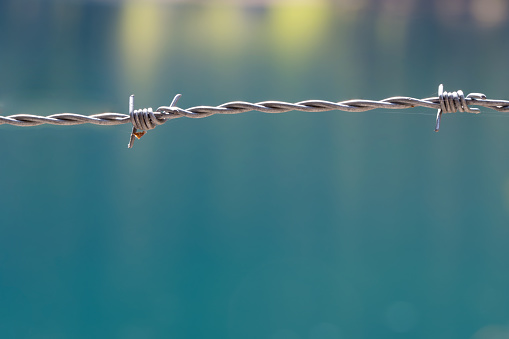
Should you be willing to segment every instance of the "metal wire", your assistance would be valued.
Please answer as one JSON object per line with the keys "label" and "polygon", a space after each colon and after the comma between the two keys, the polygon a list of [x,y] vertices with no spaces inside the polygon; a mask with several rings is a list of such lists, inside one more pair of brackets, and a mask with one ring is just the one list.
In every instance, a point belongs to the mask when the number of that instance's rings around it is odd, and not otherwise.
{"label": "metal wire", "polygon": [[476,113],[480,113],[480,110],[476,108],[470,108],[467,103],[466,99],[483,100],[487,99],[485,95],[480,93],[470,93],[466,98],[461,90],[454,92],[450,93],[443,91],[443,86],[441,83],[438,90],[438,96],[440,108],[438,110],[437,114],[435,132],[438,132],[440,127],[440,122],[442,113],[453,113],[457,111],[462,112]]}
{"label": "metal wire", "polygon": [[469,104],[489,108],[499,112],[509,112],[509,101],[503,100],[488,100],[484,94],[472,93],[465,97],[462,91],[448,93],[443,91],[443,85],[439,85],[439,96],[420,99],[398,96],[377,101],[360,99],[335,102],[320,100],[310,100],[293,103],[277,101],[266,101],[255,103],[236,101],[227,103],[217,106],[197,106],[185,109],[174,106],[180,95],[176,96],[170,106],[161,106],[155,112],[150,109],[134,110],[133,96],[130,97],[130,115],[118,113],[104,113],[87,116],[70,113],[64,113],[47,116],[41,116],[22,114],[7,116],[0,116],[0,125],[4,124],[27,127],[45,124],[58,125],[76,125],[88,123],[98,125],[118,125],[128,123],[133,124],[130,147],[135,136],[139,138],[145,133],[136,132],[139,130],[146,131],[169,120],[181,117],[194,118],[204,118],[216,114],[236,114],[251,111],[257,111],[265,113],[283,113],[291,111],[318,112],[337,110],[351,112],[361,112],[376,109],[404,109],[418,107],[423,107],[437,109],[437,122],[435,132],[439,129],[440,120],[442,113],[462,112],[479,113],[478,109],[470,108]]}

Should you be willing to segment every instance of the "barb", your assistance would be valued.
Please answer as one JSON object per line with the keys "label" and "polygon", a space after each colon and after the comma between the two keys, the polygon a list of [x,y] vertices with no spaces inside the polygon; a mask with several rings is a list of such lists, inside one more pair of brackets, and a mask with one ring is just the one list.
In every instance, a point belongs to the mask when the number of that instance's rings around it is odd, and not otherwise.
{"label": "barb", "polygon": [[87,116],[70,113],[55,114],[46,117],[26,114],[20,114],[8,116],[0,116],[0,125],[4,124],[27,127],[45,124],[58,125],[75,125],[88,123],[98,125],[118,125],[128,123],[133,125],[129,146],[131,147],[135,137],[140,138],[147,131],[169,120],[182,117],[193,118],[204,118],[216,114],[235,114],[256,111],[267,113],[283,113],[291,111],[314,112],[322,112],[334,110],[353,112],[362,112],[375,109],[404,109],[418,107],[424,107],[438,110],[435,131],[439,131],[441,115],[445,113],[462,112],[479,113],[479,110],[468,106],[473,105],[489,108],[499,112],[509,112],[509,101],[503,100],[488,100],[484,94],[472,93],[465,97],[462,91],[448,93],[443,91],[443,85],[439,85],[439,96],[421,99],[399,96],[376,101],[359,99],[336,102],[320,100],[310,100],[293,103],[277,101],[268,101],[253,103],[238,101],[231,102],[216,106],[197,106],[185,109],[174,106],[181,95],[177,95],[169,106],[162,106],[153,112],[151,108],[138,110],[134,110],[133,96],[130,97],[129,108],[129,115],[118,113],[104,113]]}
{"label": "barb", "polygon": [[469,94],[466,98],[461,90],[454,92],[448,93],[443,90],[443,86],[441,83],[438,90],[438,96],[440,108],[438,110],[437,114],[435,132],[438,132],[440,127],[440,122],[442,113],[453,113],[457,111],[462,112],[476,113],[476,114],[480,113],[480,110],[476,108],[470,108],[467,103],[466,99],[482,100],[486,99],[486,95],[479,93],[473,93]]}
{"label": "barb", "polygon": [[[127,148],[132,148],[135,138],[135,137],[139,139],[149,130],[154,128],[158,125],[163,124],[166,120],[162,117],[157,118],[151,108],[144,109],[138,110],[134,110],[134,95],[131,95],[129,99],[129,114],[133,127],[129,143]],[[182,95],[177,94],[171,102],[170,106],[166,107],[167,111],[168,110],[174,109],[174,106]],[[142,132],[138,132],[139,129]]]}

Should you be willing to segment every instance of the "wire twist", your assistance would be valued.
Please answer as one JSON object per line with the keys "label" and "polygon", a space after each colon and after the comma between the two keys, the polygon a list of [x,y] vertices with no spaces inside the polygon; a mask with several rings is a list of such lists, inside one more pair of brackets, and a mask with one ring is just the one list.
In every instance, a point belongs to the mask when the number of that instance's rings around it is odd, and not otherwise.
{"label": "wire twist", "polygon": [[360,99],[350,100],[339,102],[333,102],[322,100],[310,100],[293,103],[277,101],[268,101],[253,103],[238,101],[231,102],[216,106],[199,106],[183,109],[175,106],[181,94],[176,95],[169,106],[162,106],[154,111],[150,108],[134,110],[134,96],[129,97],[129,114],[111,113],[96,114],[88,116],[70,113],[55,114],[48,116],[41,116],[22,114],[7,116],[0,116],[0,125],[5,124],[20,126],[35,126],[44,124],[59,125],[76,125],[88,123],[99,125],[116,125],[131,123],[133,127],[128,147],[132,147],[134,140],[144,135],[148,130],[152,129],[168,120],[181,117],[194,118],[203,118],[218,114],[236,114],[251,111],[257,111],[265,113],[282,113],[292,111],[315,112],[322,112],[334,110],[353,112],[362,112],[375,109],[404,109],[418,107],[438,109],[435,131],[439,130],[442,113],[462,112],[479,113],[479,109],[468,107],[474,105],[489,108],[499,112],[509,112],[509,100],[488,100],[484,94],[472,93],[465,97],[462,91],[458,91],[450,93],[443,91],[443,85],[439,85],[438,97],[419,99],[408,97],[393,97],[377,101]]}
{"label": "wire twist", "polygon": [[130,113],[131,122],[136,129],[143,130],[149,130],[154,128],[159,125],[164,124],[165,120],[161,118],[157,118],[154,114],[152,108],[147,108],[143,109],[135,110]]}
{"label": "wire twist", "polygon": [[[127,148],[132,148],[135,138],[140,139],[148,130],[153,129],[157,126],[165,123],[167,117],[161,115],[157,116],[153,112],[152,108],[148,108],[136,110],[134,108],[134,95],[131,95],[129,99],[129,115],[133,128],[131,134],[129,143]],[[171,111],[176,103],[181,96],[179,93],[174,98],[171,104],[167,108],[168,111]],[[160,112],[159,108],[156,112]]]}
{"label": "wire twist", "polygon": [[[443,85],[440,83],[438,91],[438,98],[440,107],[438,110],[437,114],[435,132],[438,132],[440,127],[441,115],[444,113],[453,113],[459,111],[459,112],[480,113],[480,110],[476,108],[470,108],[464,95],[462,91],[460,90],[453,92],[448,93],[443,90]],[[479,93],[470,93],[466,98],[475,100],[479,99],[482,100],[486,99],[486,95]]]}

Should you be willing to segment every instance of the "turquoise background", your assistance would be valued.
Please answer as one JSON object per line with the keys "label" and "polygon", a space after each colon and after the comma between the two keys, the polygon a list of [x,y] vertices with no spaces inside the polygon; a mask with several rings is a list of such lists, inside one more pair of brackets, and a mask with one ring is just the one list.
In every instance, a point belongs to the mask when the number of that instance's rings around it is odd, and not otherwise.
{"label": "turquoise background", "polygon": [[[321,339],[344,338],[457,338],[494,339],[509,337],[509,121],[505,115],[483,108],[480,115],[457,113],[444,116],[440,133],[433,133],[436,111],[425,108],[391,111],[264,114],[256,112],[199,119],[177,118],[151,131],[127,150],[130,126],[43,126],[26,128],[0,125],[0,338],[220,338]],[[50,1],[0,0],[0,115],[28,114],[127,112],[128,96],[134,92],[136,108],[166,106],[177,92],[183,94],[178,106],[217,105],[230,101],[379,99],[399,95],[421,98],[436,96],[440,82],[449,91],[482,92],[492,99],[509,99],[508,2],[495,0],[447,1],[230,1],[190,2]]]}

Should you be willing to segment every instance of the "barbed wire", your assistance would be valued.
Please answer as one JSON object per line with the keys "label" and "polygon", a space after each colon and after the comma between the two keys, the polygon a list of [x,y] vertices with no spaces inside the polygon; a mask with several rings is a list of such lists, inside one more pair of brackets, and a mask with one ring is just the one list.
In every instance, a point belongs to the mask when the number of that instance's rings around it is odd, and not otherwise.
{"label": "barbed wire", "polygon": [[360,99],[333,102],[322,100],[310,100],[293,103],[278,101],[266,101],[255,103],[240,101],[229,102],[218,106],[197,106],[185,109],[175,106],[181,94],[175,96],[170,106],[161,106],[154,111],[150,108],[134,110],[134,95],[129,97],[129,114],[113,113],[103,113],[86,116],[72,113],[63,113],[46,116],[40,116],[25,114],[19,114],[8,116],[0,116],[0,125],[5,124],[26,127],[45,124],[66,126],[83,124],[108,125],[117,125],[131,123],[133,127],[128,147],[131,148],[135,137],[140,138],[149,130],[169,120],[182,117],[193,118],[203,118],[218,114],[237,114],[252,111],[257,111],[265,113],[283,113],[291,111],[314,112],[322,112],[334,110],[353,112],[362,112],[375,109],[403,109],[419,107],[438,109],[436,120],[435,131],[439,130],[442,113],[464,112],[479,113],[479,109],[468,107],[474,105],[489,108],[499,112],[509,112],[509,100],[490,100],[482,93],[470,93],[465,97],[462,91],[450,92],[443,91],[443,85],[439,85],[438,97],[431,97],[422,99],[400,96],[392,97],[377,101]]}

